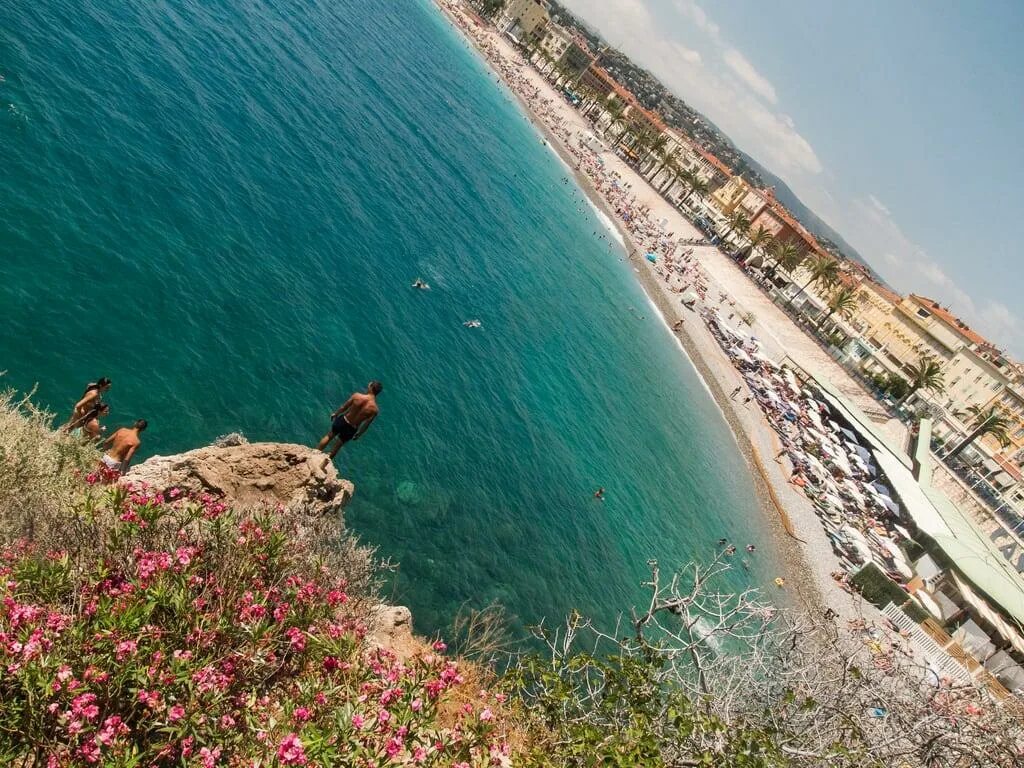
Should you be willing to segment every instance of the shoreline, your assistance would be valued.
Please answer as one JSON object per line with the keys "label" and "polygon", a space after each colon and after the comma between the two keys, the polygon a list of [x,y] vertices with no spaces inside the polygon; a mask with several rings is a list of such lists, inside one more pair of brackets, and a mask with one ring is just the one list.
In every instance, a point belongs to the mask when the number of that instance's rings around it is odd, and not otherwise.
{"label": "shoreline", "polygon": [[[759,409],[749,409],[727,395],[729,388],[744,383],[725,353],[708,331],[696,310],[686,309],[642,256],[643,249],[593,181],[580,167],[562,138],[553,131],[503,75],[489,55],[440,0],[435,0],[435,6],[510,94],[523,114],[568,169],[572,179],[590,202],[610,220],[625,246],[625,256],[646,296],[722,414],[748,466],[760,509],[772,521],[773,545],[784,569],[787,587],[783,593],[785,602],[798,602],[811,611],[820,613],[825,607],[839,608],[839,616],[852,619],[862,614],[862,603],[836,585],[830,574],[838,562],[808,499],[795,491],[779,462],[763,460],[768,451],[773,458],[781,448],[776,435]],[[720,290],[714,270],[701,264],[709,283],[708,295]],[[514,50],[516,63],[540,77]],[[649,187],[648,181],[635,173],[629,182]],[[560,98],[552,86],[541,78],[551,97]],[[680,319],[685,324],[676,332],[671,326]],[[487,28],[484,33],[494,39],[494,31]],[[566,103],[563,107],[578,113]]]}

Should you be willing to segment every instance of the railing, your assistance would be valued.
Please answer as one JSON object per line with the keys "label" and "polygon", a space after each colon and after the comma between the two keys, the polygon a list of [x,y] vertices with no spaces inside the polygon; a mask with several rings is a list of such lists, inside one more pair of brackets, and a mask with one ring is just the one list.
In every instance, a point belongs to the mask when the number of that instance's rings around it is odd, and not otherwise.
{"label": "railing", "polygon": [[908,641],[943,675],[962,684],[982,684],[998,700],[1007,701],[1012,699],[1012,694],[976,659],[957,642],[951,638],[939,624],[930,618],[919,624],[912,619],[898,607],[890,602],[883,610],[883,614],[905,635]]}
{"label": "railing", "polygon": [[[944,648],[952,643],[952,638],[944,637],[950,642],[940,645],[932,630],[927,630],[911,618],[892,602],[883,609],[883,613],[902,633],[906,633],[908,642],[938,670],[939,674],[963,684],[970,684],[974,680],[971,671],[959,660]],[[946,634],[935,625],[941,634]],[[959,655],[964,656],[961,648]]]}

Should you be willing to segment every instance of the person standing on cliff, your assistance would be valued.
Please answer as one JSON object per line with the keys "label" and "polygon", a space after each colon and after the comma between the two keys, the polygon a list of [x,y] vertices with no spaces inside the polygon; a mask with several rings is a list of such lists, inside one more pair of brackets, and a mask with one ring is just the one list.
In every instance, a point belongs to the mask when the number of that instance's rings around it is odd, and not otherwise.
{"label": "person standing on cliff", "polygon": [[147,420],[139,419],[130,427],[120,428],[103,442],[102,447],[105,451],[101,458],[101,463],[104,468],[112,472],[123,474],[127,469],[131,460],[141,443],[140,435],[148,426]]}
{"label": "person standing on cliff", "polygon": [[374,380],[368,384],[366,393],[354,393],[335,411],[331,414],[332,422],[330,431],[322,437],[317,446],[318,450],[324,451],[332,441],[337,440],[329,455],[330,459],[334,458],[342,446],[351,440],[357,440],[364,434],[378,414],[379,410],[376,399],[382,390],[381,382]]}

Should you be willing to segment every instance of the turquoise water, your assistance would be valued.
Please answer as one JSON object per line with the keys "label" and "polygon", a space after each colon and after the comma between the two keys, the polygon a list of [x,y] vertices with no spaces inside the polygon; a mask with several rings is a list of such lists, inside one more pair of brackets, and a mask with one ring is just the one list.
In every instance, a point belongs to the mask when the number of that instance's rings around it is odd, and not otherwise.
{"label": "turquoise water", "polygon": [[[574,607],[605,619],[634,602],[649,556],[671,566],[708,553],[719,535],[763,542],[750,573],[736,571],[735,583],[766,583],[775,573],[748,471],[717,409],[663,326],[575,188],[562,183],[564,169],[463,41],[426,0],[313,3],[173,0],[154,4],[14,0],[0,5],[0,144],[4,166],[0,179],[0,364],[10,385],[37,388],[40,401],[64,414],[86,380],[111,376],[112,425],[146,416],[145,455],[186,450],[235,429],[255,440],[316,441],[336,404],[373,377],[384,381],[381,416],[364,439],[341,452],[338,469],[358,485],[347,524],[401,565],[389,590],[413,608],[419,630],[443,629],[460,605],[502,601],[523,624],[563,615]],[[429,293],[408,288],[417,275],[434,286]],[[604,504],[591,498],[598,485],[608,488]],[[461,326],[470,317],[483,321],[476,331]]]}

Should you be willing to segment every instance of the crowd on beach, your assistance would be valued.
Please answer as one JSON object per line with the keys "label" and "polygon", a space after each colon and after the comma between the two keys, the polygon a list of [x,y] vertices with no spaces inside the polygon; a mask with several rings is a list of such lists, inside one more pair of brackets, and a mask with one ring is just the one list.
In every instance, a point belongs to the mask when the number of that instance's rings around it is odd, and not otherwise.
{"label": "crowd on beach", "polygon": [[860,434],[814,385],[801,380],[789,366],[776,364],[763,354],[756,339],[729,324],[716,309],[705,308],[701,314],[711,334],[718,340],[745,383],[731,394],[735,398],[745,387],[748,393],[744,402],[755,402],[776,434],[781,448],[775,459],[790,466],[790,482],[811,501],[839,559],[841,569],[832,576],[844,585],[849,573],[872,561],[896,583],[904,584],[915,576],[898,543],[912,538],[905,526],[909,519],[893,496],[874,460],[869,441]]}

